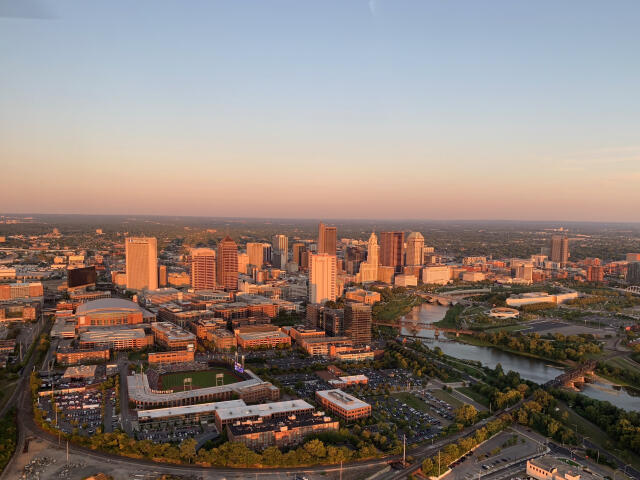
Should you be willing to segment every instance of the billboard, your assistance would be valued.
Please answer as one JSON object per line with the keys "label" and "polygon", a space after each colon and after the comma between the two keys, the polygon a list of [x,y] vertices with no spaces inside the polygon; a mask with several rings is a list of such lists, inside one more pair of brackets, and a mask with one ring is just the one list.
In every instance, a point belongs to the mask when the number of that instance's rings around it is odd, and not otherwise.
{"label": "billboard", "polygon": [[67,270],[68,280],[68,288],[74,288],[92,285],[95,285],[97,277],[95,267],[91,266],[92,267],[86,267],[71,269]]}
{"label": "billboard", "polygon": [[244,369],[242,365],[240,363],[236,362],[235,361],[234,367],[235,371],[239,373],[244,373]]}

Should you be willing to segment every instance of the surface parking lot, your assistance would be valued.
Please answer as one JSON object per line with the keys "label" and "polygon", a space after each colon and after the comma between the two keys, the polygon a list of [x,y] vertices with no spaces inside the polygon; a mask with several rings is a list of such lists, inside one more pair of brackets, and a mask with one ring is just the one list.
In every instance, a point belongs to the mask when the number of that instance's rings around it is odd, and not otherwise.
{"label": "surface parking lot", "polygon": [[412,407],[406,403],[400,398],[393,396],[380,395],[378,396],[370,396],[363,399],[374,406],[374,415],[383,421],[393,423],[398,426],[398,438],[402,439],[403,434],[407,434],[407,443],[415,443],[431,439],[437,436],[442,429],[442,424],[441,420],[420,409]]}
{"label": "surface parking lot", "polygon": [[542,446],[531,438],[510,430],[506,430],[487,441],[475,450],[450,466],[452,470],[446,478],[472,480],[489,475],[493,475],[508,468],[513,464],[540,453]]}
{"label": "surface parking lot", "polygon": [[[54,395],[54,401],[57,408],[57,414],[58,428],[64,432],[70,434],[77,430],[78,435],[89,436],[95,434],[103,424],[103,416],[102,412],[103,396],[99,389],[90,391],[59,394]],[[56,413],[51,396],[40,396],[38,400],[39,407],[45,411],[47,421],[55,423],[56,417]],[[108,400],[115,402],[112,391],[107,391]]]}

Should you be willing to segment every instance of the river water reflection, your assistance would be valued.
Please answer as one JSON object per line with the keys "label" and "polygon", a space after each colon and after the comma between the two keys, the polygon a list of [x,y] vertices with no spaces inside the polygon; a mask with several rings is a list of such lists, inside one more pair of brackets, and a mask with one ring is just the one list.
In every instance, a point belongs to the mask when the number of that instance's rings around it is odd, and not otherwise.
{"label": "river water reflection", "polygon": [[[424,339],[426,345],[433,349],[436,345],[446,354],[456,358],[478,361],[484,365],[494,369],[499,362],[506,373],[510,370],[518,372],[522,378],[541,384],[553,379],[561,373],[562,369],[548,364],[543,361],[520,356],[488,347],[481,347],[448,340],[436,340],[434,330],[419,327],[419,324],[427,324],[436,322],[442,319],[447,311],[447,307],[425,303],[415,308],[403,318],[417,323],[416,328],[401,328],[402,335],[411,336]],[[633,397],[623,390],[614,390],[611,386],[598,382],[584,386],[582,393],[595,399],[608,401],[621,408],[636,410],[640,410],[640,397]]]}

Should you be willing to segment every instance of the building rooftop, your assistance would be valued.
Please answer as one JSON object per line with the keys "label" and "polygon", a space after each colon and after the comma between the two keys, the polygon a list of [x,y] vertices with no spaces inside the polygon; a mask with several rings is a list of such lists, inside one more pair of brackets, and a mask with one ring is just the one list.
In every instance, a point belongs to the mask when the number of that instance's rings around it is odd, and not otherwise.
{"label": "building rooftop", "polygon": [[369,404],[353,396],[346,393],[339,389],[332,390],[316,391],[316,395],[317,395],[346,410],[350,410],[368,407]]}
{"label": "building rooftop", "polygon": [[67,368],[64,373],[63,378],[80,378],[95,377],[95,373],[98,365],[81,365],[79,366],[72,366]]}
{"label": "building rooftop", "polygon": [[234,400],[216,402],[212,402],[200,404],[155,409],[151,410],[141,410],[137,412],[138,420],[150,420],[175,416],[180,416],[192,414],[199,414],[211,412],[225,408],[238,408],[246,406],[245,402],[240,399]]}
{"label": "building rooftop", "polygon": [[550,472],[556,473],[554,475],[560,476],[566,479],[585,480],[593,480],[602,478],[584,470],[579,470],[549,455],[546,455],[528,460],[528,463]]}
{"label": "building rooftop", "polygon": [[195,335],[185,330],[170,322],[155,322],[151,324],[152,330],[161,332],[166,335],[169,341],[195,341]]}
{"label": "building rooftop", "polygon": [[262,332],[245,332],[247,333],[239,332],[238,331],[237,336],[243,339],[248,341],[253,340],[258,340],[264,338],[275,338],[273,337],[282,338],[291,338],[283,332],[277,331],[264,331]]}
{"label": "building rooftop", "polygon": [[247,434],[274,431],[288,430],[305,426],[318,425],[332,422],[336,422],[329,417],[324,415],[322,411],[317,414],[293,415],[288,417],[273,419],[267,419],[261,418],[257,420],[241,422],[226,425],[234,436]]}
{"label": "building rooftop", "polygon": [[93,328],[80,334],[80,340],[87,342],[95,342],[119,340],[142,338],[146,336],[144,329],[140,328]]}
{"label": "building rooftop", "polygon": [[87,302],[77,307],[76,313],[84,315],[94,313],[104,313],[120,311],[140,312],[144,311],[139,305],[129,300],[117,298],[105,298]]}
{"label": "building rooftop", "polygon": [[260,404],[256,405],[235,407],[220,409],[217,412],[218,417],[224,422],[238,418],[242,418],[255,416],[260,417],[268,417],[275,415],[299,411],[313,410],[315,407],[303,400],[293,400]]}

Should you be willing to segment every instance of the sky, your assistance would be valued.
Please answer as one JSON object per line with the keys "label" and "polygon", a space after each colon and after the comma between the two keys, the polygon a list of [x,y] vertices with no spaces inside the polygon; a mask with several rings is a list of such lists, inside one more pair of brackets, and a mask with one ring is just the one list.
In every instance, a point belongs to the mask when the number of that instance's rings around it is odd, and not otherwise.
{"label": "sky", "polygon": [[488,219],[592,221],[640,221],[640,5],[637,0],[482,0],[188,1],[0,0],[0,213],[63,213],[140,214],[291,218]]}

